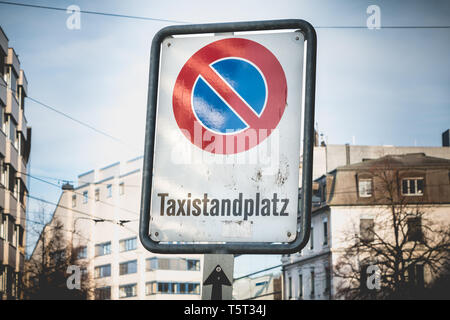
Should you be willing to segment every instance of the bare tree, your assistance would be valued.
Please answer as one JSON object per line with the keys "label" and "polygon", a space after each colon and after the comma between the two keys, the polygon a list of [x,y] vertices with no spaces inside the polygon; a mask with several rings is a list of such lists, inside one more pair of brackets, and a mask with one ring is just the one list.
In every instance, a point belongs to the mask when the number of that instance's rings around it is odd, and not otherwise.
{"label": "bare tree", "polygon": [[87,272],[87,262],[80,259],[80,254],[84,248],[80,247],[72,247],[71,237],[66,236],[74,231],[64,229],[63,224],[58,220],[54,220],[50,223],[45,225],[41,232],[32,256],[25,262],[25,271],[23,285],[24,299],[57,300],[87,299],[93,294],[93,288],[91,278]]}
{"label": "bare tree", "polygon": [[439,281],[430,280],[428,286],[423,276],[433,279],[443,278],[448,280],[449,271],[450,235],[449,225],[436,220],[433,214],[433,206],[422,202],[416,197],[407,197],[402,195],[399,171],[388,161],[381,166],[371,168],[373,191],[373,205],[375,213],[373,220],[361,221],[358,229],[344,235],[344,243],[348,243],[348,247],[344,248],[334,268],[334,274],[340,280],[337,289],[337,297],[349,299],[410,299],[431,297],[428,293],[433,292],[433,298],[450,298],[443,296],[445,291],[438,290]]}

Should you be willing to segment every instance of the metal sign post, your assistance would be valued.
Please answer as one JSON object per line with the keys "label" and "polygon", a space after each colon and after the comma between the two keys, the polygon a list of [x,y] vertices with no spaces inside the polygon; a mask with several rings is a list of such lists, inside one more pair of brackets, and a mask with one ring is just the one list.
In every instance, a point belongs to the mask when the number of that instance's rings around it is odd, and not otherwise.
{"label": "metal sign post", "polygon": [[234,264],[234,255],[228,254],[208,254],[204,256],[202,289],[202,300],[232,300],[232,295]]}
{"label": "metal sign post", "polygon": [[[218,254],[280,254],[297,252],[308,242],[311,210],[316,48],[316,35],[313,27],[303,19],[174,26],[158,31],[152,42],[140,222],[140,239],[145,248],[156,253],[193,254],[197,253]],[[215,275],[223,280],[218,272],[207,281],[217,294],[219,285],[214,280]],[[300,166],[303,171],[301,184],[298,180]],[[303,163],[300,165],[301,147],[303,151]],[[300,198],[297,192],[302,185]]]}

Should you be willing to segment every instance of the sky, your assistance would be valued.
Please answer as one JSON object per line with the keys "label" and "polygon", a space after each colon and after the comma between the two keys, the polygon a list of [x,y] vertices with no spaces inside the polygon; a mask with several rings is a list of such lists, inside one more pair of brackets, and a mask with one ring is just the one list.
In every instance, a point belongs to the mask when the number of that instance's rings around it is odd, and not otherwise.
{"label": "sky", "polygon": [[[141,20],[85,14],[81,14],[81,29],[72,31],[65,26],[69,15],[65,12],[0,4],[0,24],[9,39],[9,46],[15,48],[29,83],[29,96],[57,109],[123,141],[119,143],[28,100],[26,104],[26,117],[33,131],[29,170],[31,174],[61,184],[63,180],[76,181],[78,174],[122,160],[128,160],[143,153],[149,62],[151,41],[155,33],[163,27],[174,24],[263,20],[294,18],[304,19],[316,27],[318,43],[316,105],[316,127],[324,136],[328,144],[354,143],[360,145],[441,146],[441,133],[450,127],[450,28],[415,28],[370,30],[366,28],[329,28],[351,26],[366,26],[367,6],[375,4],[381,9],[381,26],[450,26],[450,1],[245,1],[241,0],[213,1],[139,1],[135,0],[35,1],[22,0],[21,3],[66,8],[71,5],[77,5],[83,10],[149,17],[177,21],[173,22]],[[236,258],[236,276],[281,263],[278,256],[249,257]],[[53,186],[31,179],[29,185],[29,194],[57,203],[61,191]],[[27,216],[31,219],[40,206],[36,201],[30,201]]]}

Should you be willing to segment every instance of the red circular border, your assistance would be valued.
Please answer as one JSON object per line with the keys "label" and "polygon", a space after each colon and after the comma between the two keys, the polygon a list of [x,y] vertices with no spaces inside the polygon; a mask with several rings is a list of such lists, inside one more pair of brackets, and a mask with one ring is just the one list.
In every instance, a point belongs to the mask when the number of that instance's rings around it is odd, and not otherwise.
{"label": "red circular border", "polygon": [[[249,150],[260,143],[271,134],[278,124],[285,110],[287,97],[287,84],[283,68],[277,59],[267,48],[256,42],[247,39],[237,38],[229,38],[216,41],[209,44],[197,51],[185,64],[177,77],[173,92],[173,109],[176,122],[185,135],[193,144],[206,151],[219,154],[234,154]],[[219,134],[205,128],[194,115],[191,103],[191,99],[193,88],[203,66],[208,66],[216,61],[228,57],[235,57],[245,59],[255,64],[264,75],[267,85],[267,99],[265,108],[259,118],[258,125],[235,134]],[[245,144],[237,143],[238,139],[245,139],[250,129],[266,129],[265,134],[257,134],[256,142],[246,139]],[[211,147],[212,142],[217,146],[224,146],[218,150]],[[228,150],[226,146],[233,146],[233,150]]]}

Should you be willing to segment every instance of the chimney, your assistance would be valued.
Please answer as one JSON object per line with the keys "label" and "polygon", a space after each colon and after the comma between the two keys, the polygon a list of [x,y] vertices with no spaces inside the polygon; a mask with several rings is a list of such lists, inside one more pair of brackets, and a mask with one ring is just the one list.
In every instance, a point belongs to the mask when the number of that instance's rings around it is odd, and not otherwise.
{"label": "chimney", "polygon": [[62,190],[74,190],[74,189],[73,185],[67,182],[66,183],[62,185]]}
{"label": "chimney", "polygon": [[448,129],[442,133],[442,146],[445,147],[450,147],[450,129]]}

